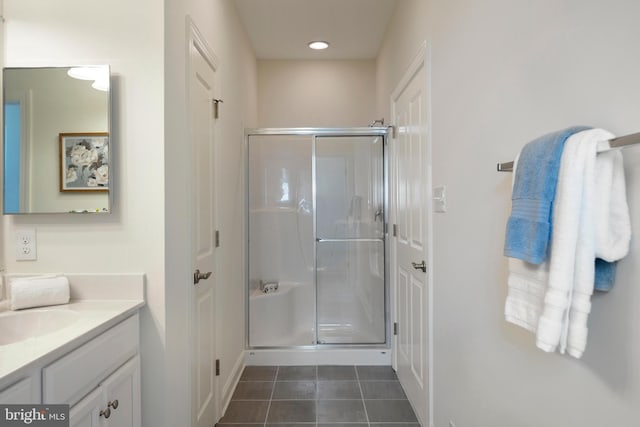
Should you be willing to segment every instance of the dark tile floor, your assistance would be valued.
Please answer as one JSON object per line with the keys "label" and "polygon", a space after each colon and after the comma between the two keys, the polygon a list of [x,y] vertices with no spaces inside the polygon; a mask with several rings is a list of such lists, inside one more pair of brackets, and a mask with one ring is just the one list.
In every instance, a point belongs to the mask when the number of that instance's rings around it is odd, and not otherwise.
{"label": "dark tile floor", "polygon": [[419,427],[417,419],[393,370],[387,366],[248,366],[244,370],[224,416],[216,426],[221,427],[252,427],[285,425],[290,427]]}

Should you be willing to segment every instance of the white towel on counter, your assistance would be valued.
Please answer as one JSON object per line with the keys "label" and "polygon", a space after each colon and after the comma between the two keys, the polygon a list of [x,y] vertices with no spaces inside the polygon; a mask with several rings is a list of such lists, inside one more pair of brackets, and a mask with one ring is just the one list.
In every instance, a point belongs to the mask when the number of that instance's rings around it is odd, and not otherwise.
{"label": "white towel on counter", "polygon": [[[581,357],[586,346],[588,329],[587,325],[588,315],[591,309],[591,296],[593,292],[596,254],[603,253],[610,255],[608,261],[614,261],[623,257],[628,251],[628,242],[625,231],[618,228],[617,222],[624,222],[624,210],[628,216],[621,162],[615,160],[618,156],[607,153],[597,157],[598,150],[605,148],[602,142],[614,137],[610,133],[601,129],[591,129],[573,135],[566,141],[562,157],[554,205],[552,242],[549,264],[549,279],[537,332],[537,346],[547,352],[558,350],[563,353],[568,349],[569,354],[577,358]],[[606,195],[615,186],[615,194]],[[611,203],[608,207],[602,207],[602,203]]]}
{"label": "white towel on counter", "polygon": [[65,304],[69,302],[70,298],[70,288],[68,278],[63,275],[45,275],[11,279],[9,283],[10,304],[11,310],[15,310],[27,308]]}

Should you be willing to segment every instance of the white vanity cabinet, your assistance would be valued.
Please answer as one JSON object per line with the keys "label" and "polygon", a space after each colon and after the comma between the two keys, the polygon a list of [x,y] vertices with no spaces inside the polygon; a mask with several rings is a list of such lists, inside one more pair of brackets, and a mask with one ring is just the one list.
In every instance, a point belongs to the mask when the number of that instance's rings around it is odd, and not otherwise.
{"label": "white vanity cabinet", "polygon": [[42,402],[54,404],[66,403],[70,405],[70,425],[74,427],[137,427],[141,426],[140,393],[140,365],[138,353],[139,341],[139,321],[137,313],[50,364],[42,369]]}

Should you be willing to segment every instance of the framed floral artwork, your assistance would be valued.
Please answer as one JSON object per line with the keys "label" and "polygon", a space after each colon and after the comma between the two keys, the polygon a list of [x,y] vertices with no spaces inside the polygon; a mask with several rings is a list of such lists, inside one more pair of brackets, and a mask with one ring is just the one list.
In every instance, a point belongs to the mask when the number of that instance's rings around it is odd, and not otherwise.
{"label": "framed floral artwork", "polygon": [[60,159],[60,192],[90,192],[109,191],[109,133],[59,133]]}

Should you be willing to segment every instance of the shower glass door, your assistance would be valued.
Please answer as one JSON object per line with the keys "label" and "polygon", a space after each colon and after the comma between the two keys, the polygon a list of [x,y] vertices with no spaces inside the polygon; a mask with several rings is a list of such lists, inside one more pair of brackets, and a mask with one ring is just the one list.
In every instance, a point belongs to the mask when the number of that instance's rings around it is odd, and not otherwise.
{"label": "shower glass door", "polygon": [[316,252],[317,338],[318,344],[369,344],[385,342],[385,320],[384,195],[383,136],[343,136],[339,137],[317,136],[315,140],[315,220]]}
{"label": "shower glass door", "polygon": [[249,216],[248,220],[249,246],[248,262],[249,292],[248,314],[249,318],[249,345],[253,347],[307,346],[316,344],[315,327],[314,255],[312,189],[312,137],[292,135],[252,135],[248,141],[248,200]]}

